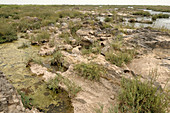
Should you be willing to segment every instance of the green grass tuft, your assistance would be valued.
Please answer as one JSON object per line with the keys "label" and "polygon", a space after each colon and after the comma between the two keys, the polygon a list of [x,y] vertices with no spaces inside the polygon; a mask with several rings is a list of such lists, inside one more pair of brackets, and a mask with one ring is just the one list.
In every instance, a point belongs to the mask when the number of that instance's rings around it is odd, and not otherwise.
{"label": "green grass tuft", "polygon": [[88,79],[90,80],[94,80],[99,81],[100,77],[108,72],[106,70],[104,67],[99,65],[95,63],[79,63],[81,64],[76,64],[74,68],[74,69],[77,73],[78,75]]}
{"label": "green grass tuft", "polygon": [[121,84],[122,89],[120,94],[119,95],[119,110],[124,113],[126,112],[127,113],[165,113],[167,109],[168,101],[165,94],[162,92],[157,91],[157,88],[153,86],[152,82],[147,81],[147,82],[142,83],[140,80],[136,79],[132,80],[123,78]]}

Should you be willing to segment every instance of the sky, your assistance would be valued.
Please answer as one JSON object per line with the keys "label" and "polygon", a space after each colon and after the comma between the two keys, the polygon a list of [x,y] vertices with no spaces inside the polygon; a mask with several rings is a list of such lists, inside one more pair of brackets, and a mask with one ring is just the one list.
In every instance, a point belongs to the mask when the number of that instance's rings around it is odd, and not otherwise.
{"label": "sky", "polygon": [[54,4],[63,5],[61,4],[77,5],[169,5],[170,7],[170,0],[0,0],[0,4],[41,4],[45,5]]}

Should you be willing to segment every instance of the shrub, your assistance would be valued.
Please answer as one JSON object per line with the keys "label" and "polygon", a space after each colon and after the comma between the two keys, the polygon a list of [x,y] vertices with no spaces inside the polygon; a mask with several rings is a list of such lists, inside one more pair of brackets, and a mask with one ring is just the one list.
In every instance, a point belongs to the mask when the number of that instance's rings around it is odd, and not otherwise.
{"label": "shrub", "polygon": [[167,14],[156,14],[152,16],[152,20],[156,20],[158,18],[169,18],[169,15]]}
{"label": "shrub", "polygon": [[63,71],[64,69],[63,65],[63,61],[64,61],[62,53],[60,51],[56,51],[53,55],[53,57],[50,62],[51,62],[52,67],[53,66],[56,66],[58,69],[59,70]]}
{"label": "shrub", "polygon": [[58,17],[61,18],[68,17],[72,18],[84,16],[83,15],[82,13],[78,11],[64,10],[65,11],[61,11],[57,12]]}
{"label": "shrub", "polygon": [[133,15],[137,15],[146,16],[150,16],[151,14],[149,12],[145,11],[136,11],[138,12],[134,12]]}
{"label": "shrub", "polygon": [[55,92],[56,92],[57,89],[58,91],[59,85],[59,84],[62,78],[60,78],[62,77],[58,75],[57,74],[55,78],[50,80],[49,82],[48,80],[47,87],[47,88]]}
{"label": "shrub", "polygon": [[168,105],[168,100],[166,97],[166,95],[162,92],[157,91],[157,88],[153,86],[153,83],[149,81],[142,83],[140,80],[136,79],[132,80],[123,78],[121,83],[121,87],[122,87],[121,91],[119,95],[119,99],[120,103],[119,104],[119,108],[121,112],[136,113],[165,113],[167,109],[166,109]]}
{"label": "shrub", "polygon": [[111,22],[112,20],[112,18],[107,17],[107,19],[106,17],[104,21],[107,22]]}
{"label": "shrub", "polygon": [[63,81],[63,82],[66,86],[69,93],[69,94],[72,98],[75,97],[78,92],[81,91],[81,87],[76,85],[75,83],[70,81],[70,80],[65,78]]}
{"label": "shrub", "polygon": [[88,79],[90,80],[94,80],[99,81],[100,77],[101,76],[105,74],[106,74],[106,69],[102,66],[99,65],[95,63],[79,63],[81,64],[76,64],[74,68],[75,72],[76,70],[78,75]]}
{"label": "shrub", "polygon": [[101,53],[101,45],[97,42],[95,42],[87,48],[85,47],[82,48],[81,51],[83,55],[92,53],[97,54]]}
{"label": "shrub", "polygon": [[60,87],[59,88],[59,83],[63,83],[67,88],[67,90],[69,94],[71,97],[75,97],[78,92],[81,91],[81,87],[77,86],[75,83],[70,81],[69,79],[65,78],[58,74],[59,75],[55,75],[57,76],[53,79],[49,81],[48,80],[47,87],[47,88],[55,92],[56,93]]}
{"label": "shrub", "polygon": [[31,36],[31,42],[35,42],[42,43],[44,41],[49,41],[50,35],[47,31],[42,31],[42,32],[38,34],[35,36]]}
{"label": "shrub", "polygon": [[5,22],[6,23],[1,23],[0,21],[1,26],[0,24],[0,43],[11,42],[14,40],[15,40],[19,39],[17,37],[17,33],[15,29],[12,25],[8,25],[10,24]]}
{"label": "shrub", "polygon": [[65,43],[71,44],[71,42],[69,38],[70,36],[70,35],[67,31],[66,33],[62,32],[63,33],[58,36],[61,38],[63,38]]}
{"label": "shrub", "polygon": [[114,64],[118,66],[122,66],[124,64],[122,63],[127,63],[131,61],[132,60],[132,56],[131,55],[127,53],[117,52],[117,54],[114,54],[114,53],[110,51],[111,52],[106,53],[106,57],[105,55],[106,59],[107,60]]}
{"label": "shrub", "polygon": [[20,32],[24,32],[24,33],[28,30],[32,30],[39,29],[41,26],[41,21],[40,20],[36,20],[32,17],[28,17],[30,18],[25,18],[21,19],[18,23],[15,24],[19,27],[17,27]]}

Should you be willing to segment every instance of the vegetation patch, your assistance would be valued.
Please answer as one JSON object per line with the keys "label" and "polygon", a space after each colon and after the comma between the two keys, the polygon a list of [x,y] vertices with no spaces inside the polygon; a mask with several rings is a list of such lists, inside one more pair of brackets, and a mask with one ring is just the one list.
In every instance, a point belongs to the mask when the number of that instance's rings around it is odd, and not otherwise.
{"label": "vegetation patch", "polygon": [[154,87],[152,82],[148,81],[143,83],[139,80],[137,79],[132,80],[123,78],[121,84],[121,88],[122,86],[121,92],[119,95],[119,110],[124,113],[124,112],[129,113],[165,113],[167,110],[168,104],[168,100],[167,95],[163,92],[158,91],[156,87]]}
{"label": "vegetation patch", "polygon": [[151,16],[151,14],[149,12],[145,11],[136,11],[138,12],[134,12],[133,15],[137,15],[146,16]]}
{"label": "vegetation patch", "polygon": [[64,39],[64,42],[68,44],[71,44],[70,38],[69,40],[70,34],[68,32],[64,33],[66,32],[61,32],[63,33],[58,36],[63,39]]}
{"label": "vegetation patch", "polygon": [[120,67],[121,66],[125,63],[127,63],[131,61],[133,57],[132,56],[132,55],[127,53],[121,52],[117,52],[116,54],[110,51],[110,53],[109,51],[106,55],[106,60],[107,60],[116,65]]}
{"label": "vegetation patch", "polygon": [[167,14],[156,14],[152,16],[152,20],[156,20],[158,18],[169,18],[169,15]]}
{"label": "vegetation patch", "polygon": [[32,109],[32,105],[33,106],[31,101],[32,99],[24,93],[23,92],[19,92],[19,93],[21,96],[21,100],[25,108]]}
{"label": "vegetation patch", "polygon": [[11,24],[10,26],[8,22],[8,25],[5,21],[3,22],[4,21],[0,22],[1,26],[0,24],[0,43],[11,42],[14,40],[15,40],[19,39],[17,37],[17,33],[15,29]]}
{"label": "vegetation patch", "polygon": [[42,31],[42,32],[37,34],[36,36],[32,36],[31,39],[32,44],[36,43],[41,44],[45,42],[49,41],[50,35],[47,31]]}
{"label": "vegetation patch", "polygon": [[74,69],[77,73],[78,75],[88,79],[90,80],[94,80],[99,81],[100,77],[108,72],[107,71],[103,66],[102,66],[95,63],[91,63],[93,62],[89,63],[84,63],[76,64],[74,68]]}
{"label": "vegetation patch", "polygon": [[55,79],[50,80],[47,84],[47,88],[55,92],[55,94],[56,92],[57,94],[60,89],[59,83],[64,84],[65,85],[70,96],[70,97],[74,98],[72,97],[75,97],[78,92],[81,91],[81,87],[77,86],[74,82],[72,82],[66,78],[62,77],[61,75],[57,74]]}

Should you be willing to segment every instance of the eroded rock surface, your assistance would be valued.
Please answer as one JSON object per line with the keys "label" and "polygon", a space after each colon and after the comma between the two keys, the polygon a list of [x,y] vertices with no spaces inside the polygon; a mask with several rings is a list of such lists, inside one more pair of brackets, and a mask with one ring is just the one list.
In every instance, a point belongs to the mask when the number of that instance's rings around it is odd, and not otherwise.
{"label": "eroded rock surface", "polygon": [[22,103],[20,95],[19,96],[16,90],[12,85],[12,84],[8,82],[7,78],[5,76],[1,71],[0,73],[0,113],[40,113],[39,111],[33,108],[32,110],[26,109],[24,107]]}

